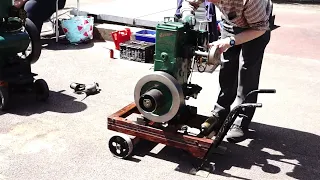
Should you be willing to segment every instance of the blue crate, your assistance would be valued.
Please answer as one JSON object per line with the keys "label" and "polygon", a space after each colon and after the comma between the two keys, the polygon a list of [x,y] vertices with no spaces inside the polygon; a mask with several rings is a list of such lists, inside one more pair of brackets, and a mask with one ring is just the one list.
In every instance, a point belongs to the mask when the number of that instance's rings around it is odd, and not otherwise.
{"label": "blue crate", "polygon": [[135,33],[135,39],[139,41],[141,41],[155,43],[156,39],[156,31],[154,30],[142,30]]}

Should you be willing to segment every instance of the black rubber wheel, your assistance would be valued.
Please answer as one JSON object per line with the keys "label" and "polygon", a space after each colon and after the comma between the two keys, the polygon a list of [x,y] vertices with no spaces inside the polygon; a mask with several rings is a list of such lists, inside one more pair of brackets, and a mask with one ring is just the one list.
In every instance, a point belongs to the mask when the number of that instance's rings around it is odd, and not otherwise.
{"label": "black rubber wheel", "polygon": [[36,99],[40,101],[46,101],[48,99],[49,95],[49,88],[46,82],[46,81],[42,80],[44,79],[39,79],[34,82],[34,91],[36,95]]}
{"label": "black rubber wheel", "polygon": [[6,87],[0,87],[0,110],[3,111],[1,110],[6,110],[8,106],[9,99],[9,95],[8,88]]}
{"label": "black rubber wheel", "polygon": [[116,157],[125,159],[125,158],[129,157],[132,153],[133,149],[133,144],[130,138],[130,137],[123,135],[117,135],[112,137],[111,137],[109,141],[109,149],[112,154]]}
{"label": "black rubber wheel", "polygon": [[25,27],[27,33],[29,34],[31,42],[31,51],[25,58],[32,64],[33,64],[38,61],[38,60],[40,57],[42,49],[42,47],[40,39],[40,35],[39,31],[35,25],[31,20],[27,18],[26,20]]}

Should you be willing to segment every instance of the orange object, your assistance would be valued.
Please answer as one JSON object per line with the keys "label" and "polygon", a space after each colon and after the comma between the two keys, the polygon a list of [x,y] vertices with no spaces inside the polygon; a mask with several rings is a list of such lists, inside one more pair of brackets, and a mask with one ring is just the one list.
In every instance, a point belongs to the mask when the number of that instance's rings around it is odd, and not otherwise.
{"label": "orange object", "polygon": [[110,49],[110,58],[113,59],[114,59],[114,53],[113,49]]}
{"label": "orange object", "polygon": [[131,30],[129,28],[125,28],[125,30],[116,31],[111,33],[113,40],[115,44],[115,49],[120,50],[120,43],[128,41],[131,39]]}

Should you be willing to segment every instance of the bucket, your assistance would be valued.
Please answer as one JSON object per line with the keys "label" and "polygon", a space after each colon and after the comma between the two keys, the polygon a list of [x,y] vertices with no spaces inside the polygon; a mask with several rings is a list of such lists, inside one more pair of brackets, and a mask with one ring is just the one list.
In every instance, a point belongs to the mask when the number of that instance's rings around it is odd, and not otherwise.
{"label": "bucket", "polygon": [[62,20],[61,25],[62,28],[66,36],[66,38],[69,42],[73,44],[77,44],[89,41],[93,39],[93,32],[94,18],[90,16],[76,16],[69,19]]}
{"label": "bucket", "polygon": [[126,28],[123,30],[116,31],[111,33],[112,38],[115,44],[115,49],[120,50],[120,43],[122,43],[130,40],[131,38],[131,32],[130,28]]}

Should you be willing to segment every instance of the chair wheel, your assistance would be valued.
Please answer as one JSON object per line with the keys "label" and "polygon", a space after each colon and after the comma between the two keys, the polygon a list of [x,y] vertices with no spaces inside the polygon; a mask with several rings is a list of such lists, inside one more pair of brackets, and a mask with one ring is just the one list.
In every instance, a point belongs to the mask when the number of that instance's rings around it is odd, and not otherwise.
{"label": "chair wheel", "polygon": [[33,85],[33,88],[36,95],[36,99],[40,101],[46,101],[48,99],[49,95],[49,88],[46,82],[42,79],[39,79],[35,81]]}
{"label": "chair wheel", "polygon": [[8,106],[9,99],[9,95],[8,88],[6,87],[1,87],[0,85],[0,110],[3,111],[1,110],[6,110]]}
{"label": "chair wheel", "polygon": [[129,136],[124,135],[120,134],[121,135],[116,135],[110,138],[109,143],[109,149],[114,156],[120,158],[124,159],[128,157],[132,154],[133,149],[133,145],[132,141]]}

